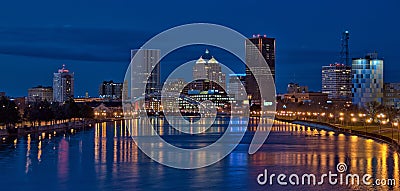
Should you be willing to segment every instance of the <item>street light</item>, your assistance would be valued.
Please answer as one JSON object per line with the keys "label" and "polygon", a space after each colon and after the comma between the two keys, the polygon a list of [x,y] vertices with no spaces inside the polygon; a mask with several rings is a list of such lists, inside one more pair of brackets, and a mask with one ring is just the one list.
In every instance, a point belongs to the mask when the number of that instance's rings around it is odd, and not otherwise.
{"label": "street light", "polygon": [[340,117],[339,120],[341,121],[341,125],[343,125],[343,123],[344,117]]}
{"label": "street light", "polygon": [[[372,119],[370,118],[371,119],[367,119],[366,122],[367,123],[369,124],[372,123]],[[367,127],[364,122],[365,129],[366,135],[367,133]]]}
{"label": "street light", "polygon": [[397,129],[398,123],[398,122],[392,122],[392,141],[394,141],[394,125]]}
{"label": "street light", "polygon": [[[334,117],[335,116],[331,113],[329,114],[329,118],[328,122],[330,123],[331,121]],[[336,125],[336,118],[334,122]]]}
{"label": "street light", "polygon": [[355,126],[356,121],[357,123],[357,118],[353,118],[355,117],[351,118],[351,120],[353,123],[353,124],[351,127],[351,132],[353,128],[353,125]]}
{"label": "street light", "polygon": [[[387,123],[387,121],[383,120],[381,120],[381,124],[384,125],[388,124]],[[380,125],[379,134],[381,134],[381,131],[382,127]]]}
{"label": "street light", "polygon": [[[400,130],[399,132],[400,129],[397,129],[398,139],[397,140],[399,144],[400,141]],[[398,121],[397,123],[396,121],[394,124],[395,127],[398,127],[399,125]]]}

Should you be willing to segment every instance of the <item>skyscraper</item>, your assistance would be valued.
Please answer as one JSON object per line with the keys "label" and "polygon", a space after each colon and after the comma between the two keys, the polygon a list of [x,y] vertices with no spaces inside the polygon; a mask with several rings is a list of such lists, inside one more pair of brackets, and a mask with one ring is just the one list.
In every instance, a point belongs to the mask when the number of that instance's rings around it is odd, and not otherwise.
{"label": "skyscraper", "polygon": [[[131,51],[131,60],[135,56],[135,61],[138,64],[135,64],[136,68],[131,68],[131,72],[132,76],[138,75],[140,79],[144,79],[144,81],[136,81],[132,80],[132,84],[133,83],[137,84],[131,87],[138,87],[146,85],[145,90],[146,95],[153,94],[159,91],[161,87],[160,84],[160,67],[158,63],[160,59],[160,50],[156,49],[136,49]],[[135,90],[132,90],[134,95],[131,97],[140,97],[145,95],[137,95],[136,94]]]}
{"label": "skyscraper", "polygon": [[[259,88],[256,81],[255,75],[260,76],[265,76],[269,79],[272,78],[275,82],[275,38],[269,38],[265,35],[263,36],[259,35],[255,36],[254,34],[253,38],[249,38],[245,43],[246,57],[246,64],[252,63],[252,68],[246,67],[246,90],[252,105],[261,105],[261,97],[260,93]],[[268,65],[270,70],[269,72],[265,67],[262,66],[263,60],[259,59],[264,59]],[[261,53],[262,57],[259,56],[259,53]]]}
{"label": "skyscraper", "polygon": [[54,73],[53,82],[53,101],[61,103],[66,101],[69,99],[74,97],[74,73],[71,72],[65,68],[64,64],[61,70],[60,68],[57,73]]}
{"label": "skyscraper", "polygon": [[371,53],[363,58],[354,58],[352,62],[352,82],[353,86],[352,88],[353,100],[353,104],[354,104],[360,107],[365,107],[367,103],[375,101],[382,104],[384,83],[383,80],[383,60],[378,58],[377,53]]}
{"label": "skyscraper", "polygon": [[352,84],[351,77],[351,66],[347,66],[343,64],[335,63],[336,64],[331,64],[328,66],[322,66],[322,93],[327,93],[329,99],[346,101],[350,101],[351,99],[351,88]]}
{"label": "skyscraper", "polygon": [[[213,84],[219,84],[224,90],[226,87],[226,77],[225,73],[222,72],[220,64],[210,53],[207,49],[204,55],[203,55],[198,59],[193,67],[193,79],[207,79]],[[212,85],[212,87],[216,88],[218,86]]]}

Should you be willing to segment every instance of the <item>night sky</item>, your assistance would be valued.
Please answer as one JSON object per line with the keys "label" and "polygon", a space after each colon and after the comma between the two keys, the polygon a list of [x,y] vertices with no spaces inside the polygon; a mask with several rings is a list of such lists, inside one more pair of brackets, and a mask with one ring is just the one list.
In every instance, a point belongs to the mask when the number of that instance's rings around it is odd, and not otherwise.
{"label": "night sky", "polygon": [[[176,2],[168,1],[98,0],[43,0],[39,1],[17,0],[15,1],[2,1],[0,7],[0,91],[4,91],[11,96],[26,96],[28,88],[39,85],[52,85],[52,73],[64,64],[75,73],[75,96],[83,96],[86,90],[92,96],[97,96],[98,85],[104,80],[123,81],[124,75],[130,60],[130,49],[139,48],[141,44],[156,34],[172,27],[188,23],[201,22],[220,24],[236,30],[249,38],[254,34],[266,34],[277,39],[277,59],[276,63],[278,92],[284,92],[287,83],[293,81],[309,86],[311,90],[318,91],[321,85],[321,66],[339,61],[340,45],[340,36],[343,30],[350,30],[350,49],[352,57],[361,57],[367,52],[376,50],[385,60],[385,82],[400,82],[399,71],[400,73],[398,46],[400,42],[399,8],[400,4],[398,0],[375,1],[369,0],[356,1],[342,0],[323,1],[319,0],[297,1],[229,1],[221,2],[204,0],[195,2],[189,1]],[[204,50],[192,50],[193,58],[198,58]],[[218,58],[225,56],[213,54]]]}

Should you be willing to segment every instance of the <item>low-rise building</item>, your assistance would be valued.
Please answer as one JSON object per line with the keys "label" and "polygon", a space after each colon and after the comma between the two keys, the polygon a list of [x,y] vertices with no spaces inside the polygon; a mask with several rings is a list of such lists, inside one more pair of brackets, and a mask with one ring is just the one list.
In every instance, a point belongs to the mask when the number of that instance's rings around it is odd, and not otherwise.
{"label": "low-rise building", "polygon": [[116,83],[112,81],[104,81],[101,85],[100,83],[99,92],[99,96],[100,98],[109,99],[122,99],[123,83]]}
{"label": "low-rise building", "polygon": [[289,83],[287,87],[287,93],[303,93],[308,92],[308,86],[300,86],[299,84],[295,83]]}
{"label": "low-rise building", "polygon": [[48,102],[52,102],[53,100],[53,89],[52,87],[48,87],[39,86],[35,87],[28,89],[28,93],[27,102],[30,103],[34,103],[47,100]]}
{"label": "low-rise building", "polygon": [[234,101],[234,97],[230,97],[224,92],[220,92],[217,90],[199,91],[201,90],[189,90],[187,95],[182,95],[179,99],[179,104],[181,111],[193,112],[197,112],[198,110],[198,104],[205,101],[211,101],[218,111],[223,111],[229,108],[230,108],[230,104]]}
{"label": "low-rise building", "polygon": [[400,109],[400,83],[385,83],[384,86],[384,90],[383,105],[386,106],[395,108]]}
{"label": "low-rise building", "polygon": [[318,104],[326,103],[328,100],[328,94],[324,93],[316,92],[307,92],[303,93],[292,93],[284,94],[284,99],[290,102],[300,103],[301,102],[317,103]]}

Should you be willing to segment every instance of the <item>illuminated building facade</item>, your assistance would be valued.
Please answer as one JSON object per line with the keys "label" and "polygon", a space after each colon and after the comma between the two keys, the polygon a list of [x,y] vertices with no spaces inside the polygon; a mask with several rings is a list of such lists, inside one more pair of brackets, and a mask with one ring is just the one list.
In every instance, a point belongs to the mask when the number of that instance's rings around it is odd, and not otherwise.
{"label": "illuminated building facade", "polygon": [[359,107],[365,107],[367,103],[375,101],[382,104],[383,102],[383,90],[384,86],[383,75],[383,60],[378,58],[377,53],[371,53],[363,58],[357,58],[353,59],[352,64],[352,83],[353,85],[352,90],[353,100],[352,98],[353,103]]}
{"label": "illuminated building facade", "polygon": [[66,101],[71,98],[74,98],[74,73],[69,71],[65,68],[64,64],[61,70],[60,68],[57,73],[54,73],[53,82],[53,101],[56,102],[62,103]]}
{"label": "illuminated building facade", "polygon": [[203,55],[198,59],[193,67],[193,78],[194,80],[199,79],[206,79],[210,81],[210,83],[212,82],[216,82],[212,84],[219,84],[224,90],[226,87],[226,77],[225,73],[222,72],[220,64],[210,53],[207,49],[204,55]]}
{"label": "illuminated building facade", "polygon": [[[143,81],[136,81],[132,77],[132,82],[132,87],[142,87],[146,85],[145,92],[146,95],[153,94],[158,91],[159,91],[160,87],[160,66],[158,63],[160,59],[160,50],[156,49],[136,49],[131,51],[131,60],[135,57],[137,64],[135,64],[136,68],[131,68],[131,76],[141,76],[137,79],[148,79]],[[133,99],[146,96],[137,91],[138,90],[133,89],[131,93],[133,94]]]}
{"label": "illuminated building facade", "polygon": [[[269,38],[265,35],[254,35],[253,38],[249,38],[245,43],[246,59],[246,65],[253,64],[252,68],[246,67],[246,89],[248,96],[249,100],[251,101],[251,105],[261,105],[261,96],[258,85],[256,81],[255,75],[260,76],[266,76],[267,80],[272,78],[275,82],[275,38]],[[263,66],[264,59],[268,65],[269,70]],[[259,56],[259,53],[261,53],[262,57]]]}
{"label": "illuminated building facade", "polygon": [[351,73],[351,66],[347,66],[343,64],[335,63],[336,64],[331,64],[328,66],[323,66],[322,69],[322,93],[327,93],[329,99],[336,100],[350,101],[351,99],[351,91],[352,83],[351,78],[352,80]]}
{"label": "illuminated building facade", "polygon": [[245,89],[246,85],[246,80],[245,82],[246,76],[246,74],[230,74],[229,77],[229,83],[228,90],[228,94],[234,97],[236,102],[242,102],[245,100],[247,100],[247,94]]}
{"label": "illuminated building facade", "polygon": [[217,111],[221,112],[227,110],[229,111],[230,107],[230,104],[234,101],[234,97],[229,97],[226,93],[215,90],[204,91],[196,90],[189,90],[188,95],[182,95],[179,99],[179,104],[181,111],[192,112],[197,112],[198,110],[198,104],[204,101],[209,101],[213,102],[213,103],[217,109]]}
{"label": "illuminated building facade", "polygon": [[109,99],[122,99],[122,95],[123,83],[116,83],[112,81],[104,81],[101,85],[100,83],[99,92],[99,96],[100,98]]}
{"label": "illuminated building facade", "polygon": [[384,90],[383,105],[389,107],[393,108],[400,109],[400,83],[385,83],[384,86]]}
{"label": "illuminated building facade", "polygon": [[297,83],[289,83],[287,87],[287,93],[304,93],[308,92],[308,86],[301,86]]}
{"label": "illuminated building facade", "polygon": [[30,103],[34,103],[47,100],[45,101],[52,102],[53,100],[53,88],[51,87],[47,87],[40,86],[36,87],[28,89],[28,93],[27,102]]}

